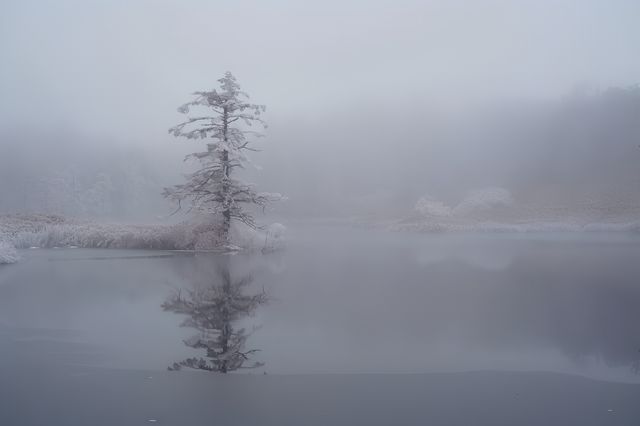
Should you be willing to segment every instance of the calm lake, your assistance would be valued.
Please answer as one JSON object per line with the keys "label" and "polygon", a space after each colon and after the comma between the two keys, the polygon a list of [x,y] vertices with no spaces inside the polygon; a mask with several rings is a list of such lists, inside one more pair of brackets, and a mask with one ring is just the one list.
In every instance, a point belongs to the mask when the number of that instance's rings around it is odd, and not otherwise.
{"label": "calm lake", "polygon": [[[215,282],[222,267],[233,277],[253,277],[248,293],[264,291],[270,301],[239,323],[251,332],[246,348],[260,350],[251,356],[265,366],[241,372],[281,377],[284,382],[315,373],[385,373],[389,381],[412,377],[464,377],[457,373],[508,375],[539,372],[558,378],[567,374],[603,386],[624,386],[624,398],[640,401],[640,297],[640,235],[616,234],[442,234],[416,235],[347,228],[314,226],[292,230],[287,249],[271,254],[221,256],[216,254],[115,250],[53,249],[23,250],[21,263],[0,268],[0,378],[5,377],[0,397],[16,399],[25,410],[5,416],[18,424],[37,424],[41,419],[24,396],[40,385],[39,374],[53,390],[56,382],[67,383],[62,376],[105,374],[117,383],[116,376],[134,372],[137,377],[195,377],[197,381],[212,379],[205,373],[165,371],[174,361],[203,354],[182,344],[195,330],[179,326],[185,317],[160,308],[170,295]],[[140,414],[133,425],[155,420],[152,413]],[[67,418],[65,424],[76,424],[52,407],[47,412],[56,419]],[[609,424],[629,424],[637,410]],[[597,411],[605,417],[612,409],[604,405]],[[462,381],[460,386],[473,388],[473,381]],[[288,418],[281,418],[275,423],[288,424]],[[609,396],[619,395],[619,390],[612,390]],[[117,424],[130,424],[126,417]],[[482,377],[488,383],[496,376]]]}

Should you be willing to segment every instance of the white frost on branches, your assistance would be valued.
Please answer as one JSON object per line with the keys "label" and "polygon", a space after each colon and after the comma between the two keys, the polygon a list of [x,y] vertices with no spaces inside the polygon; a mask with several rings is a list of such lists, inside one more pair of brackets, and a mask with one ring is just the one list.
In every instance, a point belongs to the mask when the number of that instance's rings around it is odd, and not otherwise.
{"label": "white frost on branches", "polygon": [[200,169],[187,175],[185,183],[164,189],[164,196],[178,203],[179,207],[185,200],[190,203],[189,209],[216,216],[222,216],[223,222],[222,230],[224,238],[228,240],[231,219],[237,220],[253,228],[257,227],[253,216],[243,205],[253,205],[263,209],[271,202],[283,199],[280,194],[255,191],[254,185],[243,182],[234,176],[237,169],[245,168],[250,162],[246,155],[247,151],[256,151],[251,146],[250,137],[261,137],[262,133],[248,129],[255,124],[263,129],[267,126],[260,116],[266,106],[248,103],[248,95],[242,91],[231,73],[227,72],[219,81],[220,85],[219,89],[195,92],[194,99],[178,108],[179,113],[188,114],[195,108],[207,110],[204,115],[188,116],[187,120],[169,129],[169,133],[175,136],[190,139],[207,139],[206,151],[199,152],[189,155],[186,159],[196,159],[200,164]]}

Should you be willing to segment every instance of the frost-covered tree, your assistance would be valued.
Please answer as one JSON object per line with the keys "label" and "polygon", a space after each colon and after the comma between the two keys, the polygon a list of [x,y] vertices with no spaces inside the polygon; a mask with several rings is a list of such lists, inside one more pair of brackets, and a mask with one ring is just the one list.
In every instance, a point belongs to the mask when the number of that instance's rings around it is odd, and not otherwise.
{"label": "frost-covered tree", "polygon": [[183,367],[225,373],[242,368],[256,368],[265,364],[256,361],[250,365],[244,365],[258,349],[245,349],[246,342],[250,334],[243,328],[235,328],[236,322],[244,317],[253,315],[258,307],[268,301],[265,291],[253,294],[245,294],[246,289],[252,283],[252,277],[248,276],[238,280],[232,278],[228,265],[222,265],[218,272],[220,281],[204,287],[190,290],[184,296],[180,290],[163,304],[162,308],[166,311],[187,315],[181,326],[198,329],[198,333],[183,342],[189,347],[206,350],[206,358],[189,358],[173,364],[168,370],[178,370]]}
{"label": "frost-covered tree", "polygon": [[222,238],[228,242],[231,220],[235,219],[253,228],[257,227],[253,215],[245,206],[251,204],[263,208],[270,202],[282,198],[279,194],[257,192],[252,184],[246,183],[236,178],[236,169],[243,168],[249,163],[246,152],[252,150],[250,138],[262,136],[260,132],[249,129],[255,123],[263,129],[267,126],[260,116],[265,110],[265,106],[247,102],[248,95],[241,90],[235,78],[229,71],[219,80],[220,86],[217,90],[193,92],[194,99],[178,108],[179,113],[188,114],[194,109],[198,108],[207,111],[202,115],[188,116],[187,120],[169,129],[169,133],[177,137],[207,140],[206,151],[190,154],[187,158],[199,160],[200,169],[186,176],[185,183],[165,189],[164,196],[178,203],[179,208],[184,201],[190,202],[190,210],[198,211],[216,216],[220,215],[222,220]]}

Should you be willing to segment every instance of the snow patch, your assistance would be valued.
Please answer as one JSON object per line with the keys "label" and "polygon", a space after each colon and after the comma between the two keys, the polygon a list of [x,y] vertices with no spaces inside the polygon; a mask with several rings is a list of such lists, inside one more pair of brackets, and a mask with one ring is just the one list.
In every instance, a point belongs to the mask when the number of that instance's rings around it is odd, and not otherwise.
{"label": "snow patch", "polygon": [[[229,249],[229,244],[222,238],[220,223],[201,220],[170,225],[131,225],[112,223],[103,223],[45,215],[10,215],[0,217],[0,241],[4,241],[0,253],[1,263],[12,263],[18,260],[16,248],[98,248],[175,250],[210,250]],[[255,230],[242,224],[234,223],[231,230],[231,242],[234,250],[257,250],[270,251],[283,248],[285,227],[276,223],[263,230]]]}
{"label": "snow patch", "polygon": [[470,191],[464,199],[454,207],[449,206],[443,202],[436,199],[430,196],[426,195],[418,199],[414,208],[421,216],[430,217],[439,217],[468,216],[475,213],[489,210],[498,207],[511,205],[513,201],[511,194],[507,189],[499,187],[488,187],[486,188]]}
{"label": "snow patch", "polygon": [[496,207],[505,206],[509,206],[514,202],[510,192],[504,188],[496,187],[489,187],[478,190],[471,191],[453,210],[453,214],[457,216],[463,216],[471,214],[475,212],[489,210]]}
{"label": "snow patch", "polygon": [[448,206],[442,202],[437,200],[427,195],[418,199],[415,206],[415,210],[420,214],[424,216],[431,216],[444,217],[452,215],[452,208]]}
{"label": "snow patch", "polygon": [[476,221],[470,220],[464,221],[444,220],[442,221],[399,223],[390,225],[388,229],[392,231],[404,231],[429,233],[448,232],[516,233],[539,233],[562,232],[640,232],[640,222],[636,221],[617,223],[589,223],[585,224],[569,220],[548,222],[544,221],[534,221],[523,223],[507,223],[484,221]]}
{"label": "snow patch", "polygon": [[0,264],[8,264],[17,262],[20,258],[13,244],[3,240],[0,240]]}

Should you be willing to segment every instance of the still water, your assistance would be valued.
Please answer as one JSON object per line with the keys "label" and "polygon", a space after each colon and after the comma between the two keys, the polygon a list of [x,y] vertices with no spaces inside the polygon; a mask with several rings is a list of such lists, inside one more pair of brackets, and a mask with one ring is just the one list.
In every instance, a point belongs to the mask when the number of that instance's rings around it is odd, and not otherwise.
{"label": "still water", "polygon": [[250,358],[265,365],[247,372],[274,374],[339,373],[428,373],[482,371],[540,371],[572,374],[613,382],[640,382],[640,236],[621,234],[504,234],[414,235],[335,227],[317,227],[294,230],[286,250],[269,254],[223,256],[207,254],[92,249],[24,250],[22,263],[0,267],[0,352],[4,366],[78,366],[159,371],[182,359],[205,354],[182,343],[194,334],[194,330],[180,326],[185,316],[163,310],[161,305],[178,292],[215,283],[223,266],[233,278],[252,277],[247,293],[265,292],[269,300],[236,324],[248,330],[247,349],[259,349]]}

